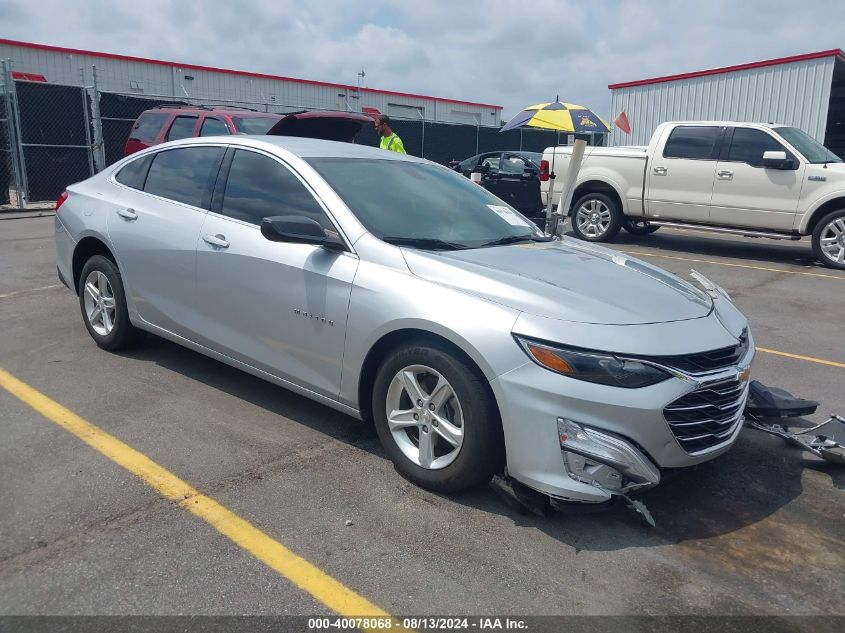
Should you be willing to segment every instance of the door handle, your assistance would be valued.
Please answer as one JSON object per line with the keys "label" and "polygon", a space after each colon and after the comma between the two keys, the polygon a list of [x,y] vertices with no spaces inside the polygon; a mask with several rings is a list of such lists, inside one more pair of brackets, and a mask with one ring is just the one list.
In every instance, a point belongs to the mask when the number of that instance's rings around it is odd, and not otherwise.
{"label": "door handle", "polygon": [[215,235],[204,235],[203,240],[207,243],[213,246],[220,248],[228,248],[229,244],[224,235],[220,234]]}
{"label": "door handle", "polygon": [[730,170],[719,170],[716,175],[718,179],[725,180],[732,180],[734,172]]}
{"label": "door handle", "polygon": [[125,209],[120,209],[116,212],[119,216],[127,220],[132,221],[137,220],[138,216],[134,209],[127,208]]}
{"label": "door handle", "polygon": [[654,167],[652,172],[656,175],[666,175],[668,171],[666,167]]}

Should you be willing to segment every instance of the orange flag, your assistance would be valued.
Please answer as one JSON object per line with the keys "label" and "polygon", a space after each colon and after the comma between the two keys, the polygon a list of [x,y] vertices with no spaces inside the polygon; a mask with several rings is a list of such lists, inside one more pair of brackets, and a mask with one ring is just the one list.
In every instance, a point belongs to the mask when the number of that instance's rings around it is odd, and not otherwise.
{"label": "orange flag", "polygon": [[613,122],[616,127],[617,127],[626,134],[630,135],[631,131],[630,124],[626,112],[623,110]]}

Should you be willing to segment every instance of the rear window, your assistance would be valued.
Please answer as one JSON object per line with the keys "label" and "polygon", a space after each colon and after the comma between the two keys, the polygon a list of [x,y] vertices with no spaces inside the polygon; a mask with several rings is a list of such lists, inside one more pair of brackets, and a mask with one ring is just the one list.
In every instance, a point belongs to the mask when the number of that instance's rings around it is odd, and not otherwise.
{"label": "rear window", "polygon": [[698,126],[679,126],[672,131],[664,149],[663,156],[668,157],[705,160],[710,159],[715,160],[715,148],[720,132],[720,127]]}
{"label": "rear window", "polygon": [[174,120],[168,133],[167,140],[175,140],[192,137],[194,128],[198,118],[197,116],[177,116]]}
{"label": "rear window", "polygon": [[167,120],[169,115],[165,113],[146,113],[141,115],[130,134],[130,139],[146,143],[153,143],[162,127]]}
{"label": "rear window", "polygon": [[226,135],[230,134],[228,128],[222,120],[215,118],[210,118],[206,117],[203,122],[200,133],[200,136]]}
{"label": "rear window", "polygon": [[197,207],[201,207],[212,176],[212,171],[216,169],[224,149],[217,147],[191,147],[164,151],[155,154],[144,185],[145,192]]}
{"label": "rear window", "polygon": [[232,120],[238,132],[244,134],[252,134],[261,135],[266,134],[272,126],[280,120],[280,117],[233,117]]}
{"label": "rear window", "polygon": [[146,177],[152,157],[148,155],[136,160],[131,161],[117,172],[115,179],[120,183],[138,190],[143,190]]}

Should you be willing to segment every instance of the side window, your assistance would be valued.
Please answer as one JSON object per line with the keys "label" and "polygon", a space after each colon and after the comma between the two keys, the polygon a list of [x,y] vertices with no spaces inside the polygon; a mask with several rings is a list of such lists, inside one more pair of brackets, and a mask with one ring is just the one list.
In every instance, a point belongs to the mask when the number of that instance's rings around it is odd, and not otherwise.
{"label": "side window", "polygon": [[487,166],[492,170],[497,170],[500,168],[501,156],[500,154],[493,154],[495,155],[490,155],[483,158],[480,164],[481,167]]}
{"label": "side window", "polygon": [[727,160],[747,163],[755,167],[764,167],[762,158],[765,151],[787,151],[787,157],[792,155],[775,138],[760,130],[748,128],[735,128]]}
{"label": "side window", "polygon": [[151,161],[150,155],[144,157],[130,162],[120,169],[114,177],[120,183],[138,190],[143,190],[144,184]]}
{"label": "side window", "polygon": [[140,116],[130,133],[130,139],[146,143],[153,143],[162,127],[167,120],[169,115],[165,113],[145,113]]}
{"label": "side window", "polygon": [[162,151],[155,154],[144,185],[144,191],[153,194],[200,208],[209,186],[213,171],[218,165],[219,159],[224,149],[217,147],[192,147]]}
{"label": "side window", "polygon": [[302,215],[316,220],[325,229],[332,231],[336,230],[313,195],[289,169],[271,158],[254,152],[238,150],[233,157],[223,197],[221,213],[226,216],[259,225],[263,218],[276,215]]}
{"label": "side window", "polygon": [[229,130],[225,123],[220,119],[208,117],[204,119],[200,132],[200,136],[229,135]]}
{"label": "side window", "polygon": [[667,157],[702,160],[715,159],[715,148],[721,131],[719,127],[701,126],[679,126],[672,131],[664,149],[663,156]]}
{"label": "side window", "polygon": [[502,171],[511,174],[517,174],[522,175],[527,167],[526,161],[522,157],[507,154],[502,162]]}
{"label": "side window", "polygon": [[167,141],[193,137],[193,131],[197,121],[198,116],[177,116],[174,120],[168,132]]}

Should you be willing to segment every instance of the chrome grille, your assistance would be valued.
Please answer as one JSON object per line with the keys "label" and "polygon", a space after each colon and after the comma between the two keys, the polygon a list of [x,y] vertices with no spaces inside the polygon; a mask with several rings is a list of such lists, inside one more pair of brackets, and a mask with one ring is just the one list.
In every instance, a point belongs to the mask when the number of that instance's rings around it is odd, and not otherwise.
{"label": "chrome grille", "polygon": [[664,408],[664,415],[679,444],[689,453],[698,453],[720,444],[729,438],[739,422],[745,403],[748,384],[737,379],[730,379],[704,385],[672,402]]}
{"label": "chrome grille", "polygon": [[747,354],[749,343],[747,329],[741,334],[738,345],[695,354],[691,354],[676,356],[667,356],[649,357],[648,360],[689,373],[698,373],[714,371],[736,365]]}

